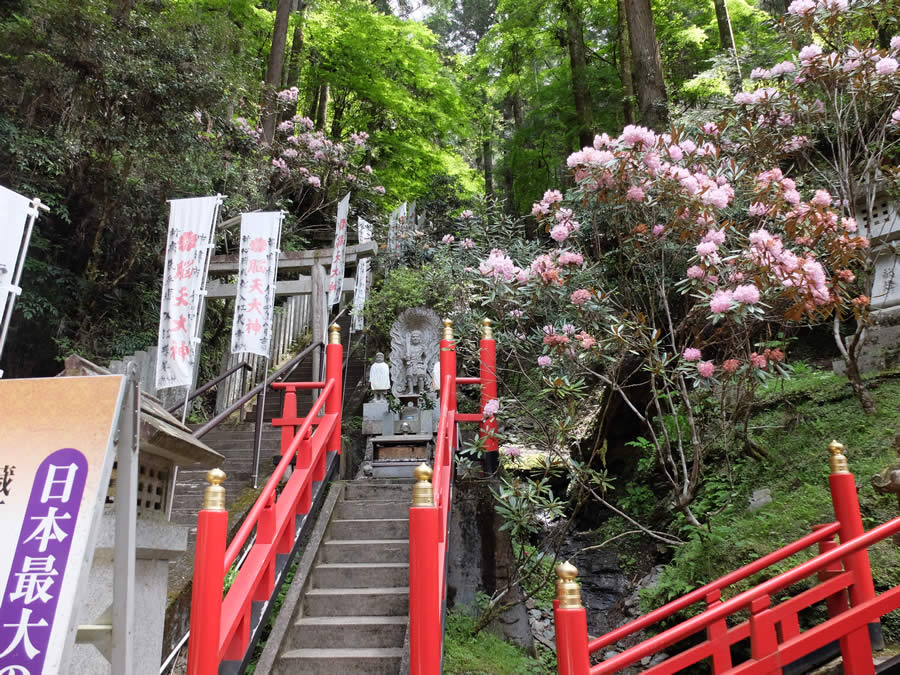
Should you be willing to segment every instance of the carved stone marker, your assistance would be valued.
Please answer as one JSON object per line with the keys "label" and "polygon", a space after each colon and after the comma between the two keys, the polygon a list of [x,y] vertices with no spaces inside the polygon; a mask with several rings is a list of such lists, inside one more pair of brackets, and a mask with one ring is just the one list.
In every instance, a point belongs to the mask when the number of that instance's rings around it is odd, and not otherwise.
{"label": "carved stone marker", "polygon": [[392,350],[390,357],[391,369],[392,391],[396,397],[415,395],[433,395],[432,374],[434,366],[439,360],[439,339],[441,324],[440,318],[434,311],[423,308],[410,308],[401,313],[391,328]]}

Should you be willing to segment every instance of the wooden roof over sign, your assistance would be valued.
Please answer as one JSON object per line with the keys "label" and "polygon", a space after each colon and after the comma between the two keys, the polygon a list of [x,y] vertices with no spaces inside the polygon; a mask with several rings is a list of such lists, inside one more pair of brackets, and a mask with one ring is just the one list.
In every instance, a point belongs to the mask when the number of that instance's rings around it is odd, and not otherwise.
{"label": "wooden roof over sign", "polygon": [[[164,409],[160,400],[142,391],[141,396],[141,443],[143,448],[183,466],[198,465],[202,467],[213,467],[221,464],[224,457],[193,436],[191,429]],[[57,376],[77,376],[110,375],[110,371],[87,360],[75,353],[65,359],[65,370]]]}

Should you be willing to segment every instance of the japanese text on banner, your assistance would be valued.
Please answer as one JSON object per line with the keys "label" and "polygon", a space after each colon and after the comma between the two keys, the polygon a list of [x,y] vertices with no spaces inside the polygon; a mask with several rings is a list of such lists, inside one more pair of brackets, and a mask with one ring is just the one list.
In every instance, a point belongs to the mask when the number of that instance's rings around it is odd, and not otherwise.
{"label": "japanese text on banner", "polygon": [[349,209],[350,192],[338,203],[336,229],[331,266],[328,285],[328,295],[327,306],[333,306],[339,302],[343,289],[343,282],[345,262],[344,258],[346,245],[347,221]]}
{"label": "japanese text on banner", "polygon": [[[353,305],[351,312],[351,330],[355,332],[363,330],[364,326],[363,312],[367,294],[369,274],[369,258],[358,260]],[[362,218],[358,218],[358,240],[360,244],[371,241],[372,233],[372,224]]]}
{"label": "japanese text on banner", "polygon": [[172,200],[163,280],[158,342],[156,389],[191,385],[197,352],[196,335],[208,260],[220,196]]}
{"label": "japanese text on banner", "polygon": [[282,212],[242,213],[241,225],[238,282],[232,331],[232,353],[251,353],[267,357],[270,352],[281,228],[283,217]]}

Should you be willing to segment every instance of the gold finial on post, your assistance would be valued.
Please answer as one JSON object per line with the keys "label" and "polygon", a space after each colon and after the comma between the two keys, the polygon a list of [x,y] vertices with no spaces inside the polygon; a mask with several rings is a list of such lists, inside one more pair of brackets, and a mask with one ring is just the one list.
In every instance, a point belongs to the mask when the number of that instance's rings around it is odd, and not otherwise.
{"label": "gold finial on post", "polygon": [[492,327],[493,323],[491,319],[486,318],[482,320],[482,339],[493,339],[493,331]]}
{"label": "gold finial on post", "polygon": [[448,319],[443,319],[443,332],[442,339],[447,340],[454,340],[453,329],[453,324],[452,320]]}
{"label": "gold finial on post", "polygon": [[414,470],[413,474],[417,481],[414,486],[412,504],[413,507],[434,506],[433,491],[431,480],[433,475],[433,471],[428,465],[423,462]]}
{"label": "gold finial on post", "polygon": [[341,342],[340,326],[336,322],[330,326],[329,341],[330,344],[340,344]]}
{"label": "gold finial on post", "polygon": [[831,474],[849,473],[848,460],[844,453],[845,446],[836,440],[833,440],[828,447],[831,454],[830,461]]}
{"label": "gold finial on post", "polygon": [[225,499],[226,495],[224,486],[222,484],[226,478],[225,472],[218,468],[209,470],[206,476],[207,480],[210,484],[205,490],[202,510],[225,511]]}
{"label": "gold finial on post", "polygon": [[581,600],[580,586],[575,580],[578,574],[577,568],[567,561],[557,564],[556,573],[558,578],[556,583],[558,605],[560,609],[576,609],[582,607]]}

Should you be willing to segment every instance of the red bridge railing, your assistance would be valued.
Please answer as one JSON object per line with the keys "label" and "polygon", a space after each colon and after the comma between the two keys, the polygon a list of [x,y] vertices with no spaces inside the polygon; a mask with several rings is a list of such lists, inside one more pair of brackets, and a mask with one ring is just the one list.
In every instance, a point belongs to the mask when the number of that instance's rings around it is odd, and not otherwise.
{"label": "red bridge railing", "polygon": [[[835,441],[829,447],[832,454],[829,480],[836,522],[815,527],[812,533],[597,639],[589,641],[585,610],[581,604],[576,568],[566,562],[558,566],[557,598],[555,604],[556,637],[559,675],[606,675],[618,672],[685,639],[699,634],[706,639],[644,671],[648,675],[669,675],[708,659],[715,675],[726,673],[737,675],[781,673],[782,668],[838,640],[845,672],[855,675],[875,675],[869,627],[885,614],[900,607],[900,585],[876,596],[866,548],[900,531],[900,517],[865,532],[860,513],[854,476],[849,472],[843,446]],[[589,656],[698,602],[706,603],[706,611],[591,667]],[[723,589],[813,545],[817,545],[819,555],[724,602],[721,598]],[[829,620],[801,632],[798,614],[803,610],[824,600]],[[816,574],[819,584],[773,606],[772,595]],[[733,663],[732,646],[749,638],[750,657],[740,663]],[[749,609],[750,618],[739,622],[733,615]],[[834,534],[840,535],[841,545],[834,541]]]}
{"label": "red bridge railing", "polygon": [[[235,536],[226,548],[228,516],[225,506],[224,473],[216,469],[209,473],[210,486],[206,491],[203,508],[198,515],[187,671],[189,675],[218,675],[220,664],[225,661],[243,662],[247,653],[254,625],[253,603],[271,601],[277,574],[277,555],[291,553],[296,541],[298,516],[306,515],[311,507],[313,483],[325,479],[328,453],[341,453],[342,348],[338,325],[333,324],[327,349],[325,382],[281,382],[273,386],[285,390],[283,416],[272,423],[282,428],[281,459]],[[305,389],[321,390],[306,417],[298,417],[296,391]],[[228,591],[223,596],[224,578],[241,553],[255,529],[256,536]],[[288,468],[294,463],[293,472],[279,491],[279,485]]]}
{"label": "red bridge railing", "polygon": [[[444,614],[446,594],[446,567],[449,523],[452,498],[453,457],[457,446],[457,424],[461,422],[479,422],[480,445],[484,450],[483,460],[485,471],[492,473],[498,465],[495,416],[484,414],[486,405],[497,398],[496,349],[490,320],[484,319],[480,347],[480,378],[457,378],[457,357],[451,322],[445,319],[443,338],[440,344],[440,415],[432,469],[423,464],[415,472],[417,480],[409,513],[409,599],[410,675],[436,675],[441,672]],[[461,414],[457,412],[457,389],[458,384],[478,384],[482,387],[480,413]]]}

